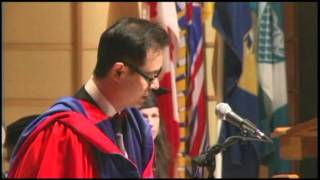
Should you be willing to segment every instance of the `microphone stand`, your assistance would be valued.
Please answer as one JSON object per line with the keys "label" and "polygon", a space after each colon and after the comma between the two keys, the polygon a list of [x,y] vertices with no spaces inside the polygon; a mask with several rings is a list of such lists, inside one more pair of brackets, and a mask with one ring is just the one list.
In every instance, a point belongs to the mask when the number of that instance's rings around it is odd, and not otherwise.
{"label": "microphone stand", "polygon": [[207,167],[208,173],[208,178],[214,178],[213,173],[214,175],[215,165],[215,155],[225,150],[232,145],[239,141],[243,142],[246,141],[250,140],[257,141],[270,142],[256,138],[246,136],[248,135],[246,131],[239,133],[243,136],[233,136],[229,137],[221,144],[217,144],[213,146],[208,150],[200,155],[192,159],[192,161],[196,163],[198,166],[205,167],[203,166]]}

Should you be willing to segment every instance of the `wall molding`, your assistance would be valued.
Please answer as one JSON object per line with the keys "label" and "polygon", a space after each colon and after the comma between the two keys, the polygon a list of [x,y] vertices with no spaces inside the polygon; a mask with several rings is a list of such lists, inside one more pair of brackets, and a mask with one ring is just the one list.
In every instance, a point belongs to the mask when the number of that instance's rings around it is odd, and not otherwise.
{"label": "wall molding", "polygon": [[4,107],[15,106],[28,106],[32,105],[41,106],[46,106],[51,104],[59,98],[5,98],[3,99]]}
{"label": "wall molding", "polygon": [[72,50],[72,44],[70,43],[38,43],[28,42],[24,43],[12,42],[7,42],[5,43],[4,44],[4,50],[27,50],[34,51],[45,50],[49,51],[56,50],[68,50],[68,51]]}

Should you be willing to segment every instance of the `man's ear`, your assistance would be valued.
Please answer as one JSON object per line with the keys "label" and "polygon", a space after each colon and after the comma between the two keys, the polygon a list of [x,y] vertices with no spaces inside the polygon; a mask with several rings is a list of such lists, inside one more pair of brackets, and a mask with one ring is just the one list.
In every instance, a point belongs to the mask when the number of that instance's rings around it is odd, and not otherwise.
{"label": "man's ear", "polygon": [[124,70],[124,65],[125,67],[124,63],[120,62],[117,62],[113,65],[112,70],[112,75],[117,78],[118,78],[123,74]]}

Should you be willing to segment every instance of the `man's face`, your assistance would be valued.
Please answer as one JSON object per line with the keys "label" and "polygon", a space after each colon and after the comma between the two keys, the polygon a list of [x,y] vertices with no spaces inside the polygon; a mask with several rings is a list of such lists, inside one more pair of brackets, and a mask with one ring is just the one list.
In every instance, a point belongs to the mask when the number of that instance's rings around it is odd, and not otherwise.
{"label": "man's face", "polygon": [[[151,89],[158,89],[159,87],[159,79],[157,78],[151,81],[149,81],[144,77],[140,74],[132,70],[134,72],[131,76],[130,79],[128,79],[126,96],[128,101],[130,101],[130,104],[139,107],[142,105],[149,95]],[[142,67],[139,67],[141,71],[149,77],[154,77],[158,75],[159,74],[159,70],[161,70],[163,63],[163,50],[159,50],[155,51],[150,49],[147,53],[146,62]]]}
{"label": "man's face", "polygon": [[151,130],[152,132],[153,139],[155,139],[159,131],[159,125],[160,121],[159,114],[159,109],[156,107],[150,107],[152,108],[147,108],[141,109],[141,111],[143,115],[148,121],[152,126]]}

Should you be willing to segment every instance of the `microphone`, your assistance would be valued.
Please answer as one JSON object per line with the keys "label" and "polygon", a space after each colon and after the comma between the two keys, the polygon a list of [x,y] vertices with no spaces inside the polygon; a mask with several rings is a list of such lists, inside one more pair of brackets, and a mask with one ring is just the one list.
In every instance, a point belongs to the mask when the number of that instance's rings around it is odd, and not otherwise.
{"label": "microphone", "polygon": [[265,140],[271,142],[272,142],[272,140],[262,132],[250,121],[241,117],[234,112],[233,112],[231,108],[228,104],[224,103],[220,103],[216,105],[216,113],[220,119],[225,120],[230,123],[243,130],[246,130],[247,132],[261,140]]}

